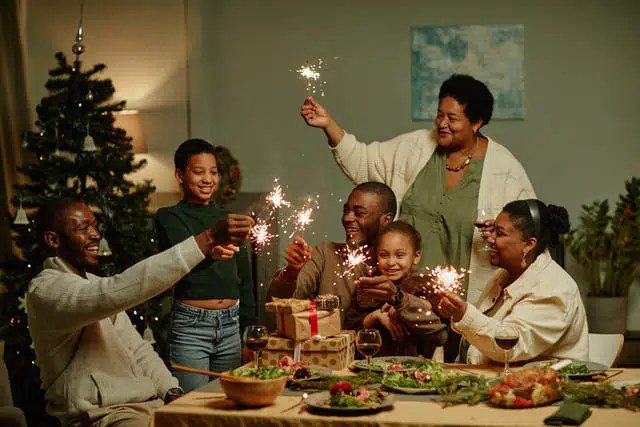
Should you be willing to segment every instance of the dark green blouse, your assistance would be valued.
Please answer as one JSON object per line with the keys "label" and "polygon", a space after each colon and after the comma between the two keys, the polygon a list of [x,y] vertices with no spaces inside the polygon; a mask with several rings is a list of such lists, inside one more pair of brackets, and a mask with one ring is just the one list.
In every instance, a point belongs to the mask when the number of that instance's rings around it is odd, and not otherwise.
{"label": "dark green blouse", "polygon": [[[188,299],[240,299],[241,324],[244,325],[255,321],[255,306],[254,291],[249,254],[246,247],[242,247],[239,253],[231,260],[216,261],[208,257],[199,264],[187,275],[174,286],[174,297],[179,300]],[[212,202],[208,205],[201,205],[191,204],[183,200],[174,206],[160,209],[156,212],[155,223],[160,248],[164,250],[212,226],[228,212]]]}
{"label": "dark green blouse", "polygon": [[[425,166],[419,173],[414,182],[403,198],[400,211],[400,218],[412,224],[420,233],[423,240],[421,266],[432,268],[438,265],[449,265],[469,269],[471,251],[478,200],[484,157],[471,160],[464,175],[456,185],[447,191],[445,177],[446,158],[443,150],[437,148]],[[468,275],[464,284],[466,291]]]}

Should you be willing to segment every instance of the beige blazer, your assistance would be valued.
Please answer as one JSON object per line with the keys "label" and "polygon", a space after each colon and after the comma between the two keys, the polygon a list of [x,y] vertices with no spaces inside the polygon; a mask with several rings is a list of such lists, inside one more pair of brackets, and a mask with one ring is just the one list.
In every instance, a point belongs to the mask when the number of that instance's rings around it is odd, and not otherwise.
{"label": "beige blazer", "polygon": [[[371,181],[384,182],[393,189],[399,204],[419,173],[429,160],[437,146],[436,132],[423,129],[401,135],[387,141],[366,143],[359,142],[354,135],[346,133],[340,143],[331,149],[336,161],[348,178],[356,184]],[[478,198],[478,207],[500,210],[507,203],[513,200],[535,198],[534,190],[524,169],[508,149],[488,137],[489,142],[482,173]],[[481,250],[484,242],[477,228],[474,232],[470,262],[470,269],[472,273],[469,278],[467,300],[472,303],[476,303],[496,269],[490,265],[488,252]]]}

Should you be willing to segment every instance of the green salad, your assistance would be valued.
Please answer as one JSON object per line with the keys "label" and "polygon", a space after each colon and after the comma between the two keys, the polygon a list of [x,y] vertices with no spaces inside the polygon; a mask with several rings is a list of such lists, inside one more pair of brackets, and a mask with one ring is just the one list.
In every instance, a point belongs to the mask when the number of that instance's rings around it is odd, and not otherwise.
{"label": "green salad", "polygon": [[241,368],[235,369],[230,372],[231,375],[241,377],[250,377],[257,378],[262,380],[266,380],[275,379],[288,375],[288,372],[278,367],[274,366],[264,366],[264,365],[257,368]]}
{"label": "green salad", "polygon": [[434,361],[428,360],[423,360],[418,368],[410,371],[386,371],[382,383],[386,386],[393,389],[401,388],[405,388],[437,391],[438,388],[448,376],[440,364]]}
{"label": "green salad", "polygon": [[381,371],[403,371],[419,369],[426,366],[430,366],[431,363],[438,363],[427,359],[420,360],[416,359],[399,359],[391,357],[386,357],[388,358],[373,359],[370,364],[363,360],[358,361],[355,365],[359,368]]}
{"label": "green salad", "polygon": [[562,368],[558,371],[558,373],[566,375],[585,374],[589,374],[589,371],[590,372],[588,368],[585,364],[572,362],[572,363]]}
{"label": "green salad", "polygon": [[370,390],[363,386],[356,389],[353,388],[352,384],[346,381],[339,381],[332,386],[329,390],[330,397],[323,405],[327,407],[338,408],[369,408],[379,406],[384,399],[385,395],[376,390]]}

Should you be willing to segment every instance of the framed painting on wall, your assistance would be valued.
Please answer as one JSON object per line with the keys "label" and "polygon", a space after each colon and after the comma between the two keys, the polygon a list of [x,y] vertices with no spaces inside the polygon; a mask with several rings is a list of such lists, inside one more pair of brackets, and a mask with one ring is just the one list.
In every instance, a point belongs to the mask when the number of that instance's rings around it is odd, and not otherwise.
{"label": "framed painting on wall", "polygon": [[492,93],[495,99],[493,118],[500,119],[523,119],[525,115],[524,94],[524,25],[464,25],[466,26],[412,27],[412,62],[411,66],[412,98],[412,120],[432,120],[436,115],[439,88],[443,81],[453,74],[468,74],[485,83]]}

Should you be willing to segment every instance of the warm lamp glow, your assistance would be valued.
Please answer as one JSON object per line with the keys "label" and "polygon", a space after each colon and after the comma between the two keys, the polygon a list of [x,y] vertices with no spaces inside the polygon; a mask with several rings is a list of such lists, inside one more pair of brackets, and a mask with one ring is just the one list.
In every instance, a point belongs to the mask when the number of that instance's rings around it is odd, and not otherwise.
{"label": "warm lamp glow", "polygon": [[137,154],[142,153],[146,153],[148,149],[144,135],[140,116],[138,110],[123,110],[114,114],[115,120],[114,126],[120,128],[124,129],[129,137],[132,137],[133,153]]}

